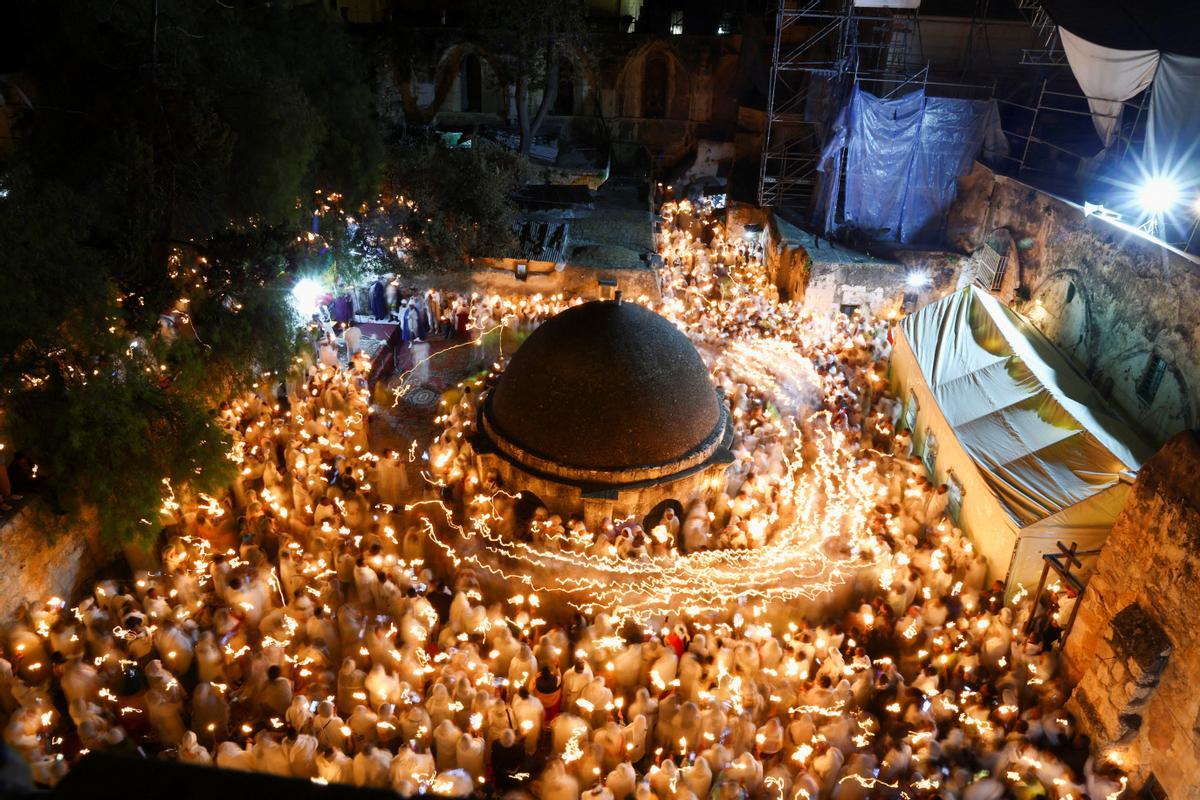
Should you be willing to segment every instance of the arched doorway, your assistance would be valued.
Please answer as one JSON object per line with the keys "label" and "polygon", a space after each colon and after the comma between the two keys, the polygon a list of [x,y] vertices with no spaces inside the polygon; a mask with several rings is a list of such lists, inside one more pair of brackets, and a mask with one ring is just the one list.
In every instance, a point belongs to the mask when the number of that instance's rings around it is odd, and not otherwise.
{"label": "arched doorway", "polygon": [[570,116],[575,114],[576,103],[574,73],[573,65],[569,60],[563,59],[560,64],[557,92],[552,112],[555,116]]}
{"label": "arched doorway", "polygon": [[473,53],[468,53],[463,60],[460,76],[460,88],[461,92],[460,103],[461,110],[465,112],[482,112],[482,67],[478,56]]}
{"label": "arched doorway", "polygon": [[641,117],[646,118],[662,118],[666,116],[669,91],[670,66],[665,55],[661,53],[654,53],[647,58],[643,70],[643,74],[641,102]]}
{"label": "arched doorway", "polygon": [[514,514],[516,529],[520,531],[527,531],[529,522],[534,518],[536,511],[540,508],[546,508],[544,501],[534,493],[526,489],[522,489],[515,503]]}
{"label": "arched doorway", "polygon": [[1069,356],[1085,371],[1090,367],[1090,339],[1089,298],[1079,279],[1078,273],[1073,270],[1065,270],[1052,275],[1038,287],[1033,297],[1034,307],[1041,309],[1033,315],[1036,324]]}
{"label": "arched doorway", "polygon": [[646,515],[643,520],[643,530],[649,533],[656,526],[661,523],[665,515],[666,509],[673,509],[676,517],[682,525],[683,515],[683,508],[681,503],[674,499],[666,499],[655,505]]}

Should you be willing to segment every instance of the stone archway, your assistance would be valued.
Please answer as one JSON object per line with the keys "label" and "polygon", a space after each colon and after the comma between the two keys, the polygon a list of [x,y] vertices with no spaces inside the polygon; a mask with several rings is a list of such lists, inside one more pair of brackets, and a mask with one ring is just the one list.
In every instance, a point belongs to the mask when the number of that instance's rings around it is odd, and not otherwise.
{"label": "stone archway", "polygon": [[[692,99],[692,78],[684,67],[682,58],[672,43],[656,38],[629,53],[617,75],[616,117],[687,120],[690,115]],[[655,81],[654,90],[666,88],[660,108],[651,97],[651,108],[647,109],[647,83],[650,79]]]}
{"label": "stone archway", "polygon": [[527,489],[521,489],[514,505],[514,518],[517,530],[525,530],[539,508],[549,508],[545,502],[536,494]]}
{"label": "stone archway", "polygon": [[479,57],[473,52],[468,52],[463,59],[460,74],[460,110],[467,112],[479,112],[483,110],[483,74],[482,67]]}
{"label": "stone archway", "polygon": [[[434,71],[433,97],[423,105],[419,102],[416,84],[411,65],[403,67],[397,63],[395,77],[406,119],[414,123],[429,124],[440,111],[451,112],[468,109],[470,87],[462,87],[462,80],[469,84],[472,79],[468,72],[474,64],[478,64],[480,111],[503,116],[507,113],[507,91],[495,97],[489,94],[489,88],[502,88],[508,85],[508,72],[502,61],[489,51],[471,42],[460,42],[445,49],[438,58]],[[461,94],[453,94],[457,87]]]}
{"label": "stone archway", "polygon": [[668,108],[670,85],[670,65],[665,55],[659,51],[647,57],[642,69],[640,117],[652,119],[666,118]]}
{"label": "stone archway", "polygon": [[649,532],[662,521],[667,509],[673,509],[676,517],[682,524],[684,510],[682,505],[679,501],[672,498],[668,498],[658,503],[644,516],[642,526],[645,531]]}
{"label": "stone archway", "polygon": [[1093,357],[1094,324],[1093,320],[1092,299],[1079,271],[1074,269],[1063,269],[1050,274],[1031,292],[1029,315],[1035,323],[1061,350],[1075,361],[1085,372],[1091,369]]}

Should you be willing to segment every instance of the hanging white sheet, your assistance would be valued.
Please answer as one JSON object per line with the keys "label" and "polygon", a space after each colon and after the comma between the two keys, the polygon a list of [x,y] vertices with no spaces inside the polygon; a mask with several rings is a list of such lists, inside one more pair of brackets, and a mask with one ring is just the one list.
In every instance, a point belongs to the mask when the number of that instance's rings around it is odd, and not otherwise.
{"label": "hanging white sheet", "polygon": [[1104,47],[1085,40],[1060,26],[1058,30],[1072,72],[1087,98],[1096,130],[1106,150],[1116,141],[1124,102],[1145,89],[1154,79],[1159,62],[1159,52],[1155,50],[1120,50]]}

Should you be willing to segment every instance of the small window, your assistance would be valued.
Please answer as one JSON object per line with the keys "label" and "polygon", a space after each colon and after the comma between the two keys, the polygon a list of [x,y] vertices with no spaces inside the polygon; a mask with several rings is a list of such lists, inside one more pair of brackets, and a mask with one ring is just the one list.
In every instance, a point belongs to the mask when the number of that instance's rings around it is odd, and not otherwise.
{"label": "small window", "polygon": [[670,22],[670,33],[674,35],[679,35],[683,33],[683,20],[684,14],[683,10],[671,11]]}
{"label": "small window", "polygon": [[927,425],[925,432],[922,460],[928,473],[932,476],[934,475],[938,450],[938,445],[936,437],[932,430]]}
{"label": "small window", "polygon": [[947,473],[946,483],[948,488],[948,501],[947,510],[950,517],[955,523],[959,522],[964,492],[961,482],[951,469]]}
{"label": "small window", "polygon": [[1152,353],[1148,362],[1136,386],[1136,395],[1141,402],[1146,405],[1152,404],[1165,374],[1167,366],[1166,361],[1156,354]]}
{"label": "small window", "polygon": [[599,300],[614,300],[616,293],[617,281],[603,278],[598,280],[599,288]]}
{"label": "small window", "polygon": [[903,424],[905,429],[909,430],[910,434],[914,431],[917,414],[919,409],[917,399],[914,392],[910,390],[909,395],[908,402],[905,406]]}

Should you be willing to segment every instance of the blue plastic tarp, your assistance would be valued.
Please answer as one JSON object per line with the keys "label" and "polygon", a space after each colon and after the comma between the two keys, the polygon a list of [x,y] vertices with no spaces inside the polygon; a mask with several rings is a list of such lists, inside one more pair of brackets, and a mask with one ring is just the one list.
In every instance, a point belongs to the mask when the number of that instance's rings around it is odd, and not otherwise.
{"label": "blue plastic tarp", "polygon": [[824,206],[827,233],[834,225],[838,188],[834,177],[841,145],[846,146],[844,224],[858,229],[869,238],[907,243],[935,243],[942,237],[946,213],[956,194],[956,178],[968,173],[980,149],[999,150],[1005,146],[995,102],[928,97],[921,90],[893,99],[883,99],[856,88],[845,113],[840,118],[822,155],[821,168],[825,179],[821,199]]}

